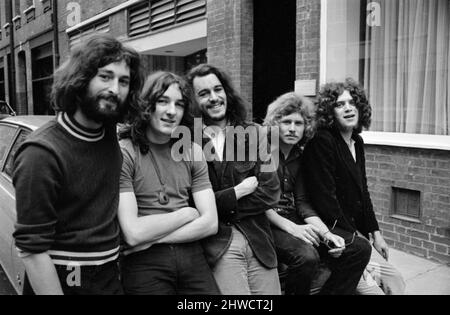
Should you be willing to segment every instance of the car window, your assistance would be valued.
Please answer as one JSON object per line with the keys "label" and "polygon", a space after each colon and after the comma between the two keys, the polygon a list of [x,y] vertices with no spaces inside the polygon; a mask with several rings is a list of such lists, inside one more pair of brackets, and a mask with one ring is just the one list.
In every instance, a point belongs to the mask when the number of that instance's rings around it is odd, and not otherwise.
{"label": "car window", "polygon": [[11,150],[9,155],[8,155],[4,171],[9,177],[12,177],[13,168],[14,162],[14,158],[17,151],[20,146],[26,139],[26,138],[31,132],[27,130],[21,130],[19,135],[16,140]]}
{"label": "car window", "polygon": [[15,127],[8,125],[0,125],[0,168],[2,164],[3,166],[3,162],[5,158],[7,151],[13,139],[16,129]]}

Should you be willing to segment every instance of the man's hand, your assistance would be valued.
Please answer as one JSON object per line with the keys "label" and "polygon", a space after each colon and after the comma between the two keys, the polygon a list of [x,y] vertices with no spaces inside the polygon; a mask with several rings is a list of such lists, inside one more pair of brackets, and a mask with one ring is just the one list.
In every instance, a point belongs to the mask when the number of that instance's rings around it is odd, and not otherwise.
{"label": "man's hand", "polygon": [[382,236],[380,231],[375,231],[373,234],[374,241],[373,245],[374,247],[387,262],[389,258],[389,248],[387,244]]}
{"label": "man's hand", "polygon": [[259,184],[259,183],[256,177],[249,177],[244,180],[239,184],[235,187],[236,199],[238,200],[255,192]]}
{"label": "man's hand", "polygon": [[341,237],[330,232],[326,232],[323,236],[322,235],[324,242],[333,243],[336,248],[329,250],[328,253],[334,258],[339,258],[342,254],[345,249],[345,240]]}
{"label": "man's hand", "polygon": [[308,244],[318,247],[320,244],[320,236],[319,229],[316,227],[310,224],[305,224],[307,225],[294,225],[293,229],[291,234],[295,237],[300,239],[307,243]]}

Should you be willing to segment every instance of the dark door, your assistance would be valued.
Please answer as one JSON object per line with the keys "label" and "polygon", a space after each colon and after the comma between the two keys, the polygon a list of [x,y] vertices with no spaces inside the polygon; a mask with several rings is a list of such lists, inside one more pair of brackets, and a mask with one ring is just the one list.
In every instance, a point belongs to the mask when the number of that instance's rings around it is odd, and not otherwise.
{"label": "dark door", "polygon": [[253,109],[254,117],[258,122],[265,116],[267,107],[275,98],[287,92],[294,90],[296,74],[296,0],[254,0],[254,75],[253,98]]}

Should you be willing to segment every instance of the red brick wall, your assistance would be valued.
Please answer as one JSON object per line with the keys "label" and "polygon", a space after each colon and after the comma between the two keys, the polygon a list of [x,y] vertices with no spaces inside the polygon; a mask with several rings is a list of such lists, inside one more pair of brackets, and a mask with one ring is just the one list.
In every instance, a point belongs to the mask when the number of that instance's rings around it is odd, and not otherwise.
{"label": "red brick wall", "polygon": [[[383,234],[388,243],[395,248],[421,256],[446,263],[450,263],[450,155],[448,151],[401,148],[368,145],[366,151],[366,159],[368,183],[372,199]],[[392,187],[421,191],[421,224],[391,217]]]}
{"label": "red brick wall", "polygon": [[247,101],[252,102],[253,76],[253,0],[225,0],[221,1],[211,0],[207,0],[208,34],[208,53],[207,51],[208,62],[219,67],[226,69],[231,76],[236,87]]}
{"label": "red brick wall", "polygon": [[320,0],[297,0],[297,52],[296,65],[297,79],[306,80],[317,80],[319,83],[320,65],[320,10],[321,12]]}

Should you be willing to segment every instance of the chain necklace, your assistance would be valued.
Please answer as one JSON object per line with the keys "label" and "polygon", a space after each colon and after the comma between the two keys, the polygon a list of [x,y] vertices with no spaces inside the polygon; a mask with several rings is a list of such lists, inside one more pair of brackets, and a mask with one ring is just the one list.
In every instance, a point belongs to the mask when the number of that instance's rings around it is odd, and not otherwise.
{"label": "chain necklace", "polygon": [[155,158],[154,157],[153,153],[149,146],[149,154],[153,164],[159,180],[161,186],[161,190],[158,194],[158,198],[159,202],[161,205],[165,205],[169,204],[170,199],[169,198],[166,191],[166,184],[161,175],[160,170],[157,163]]}

